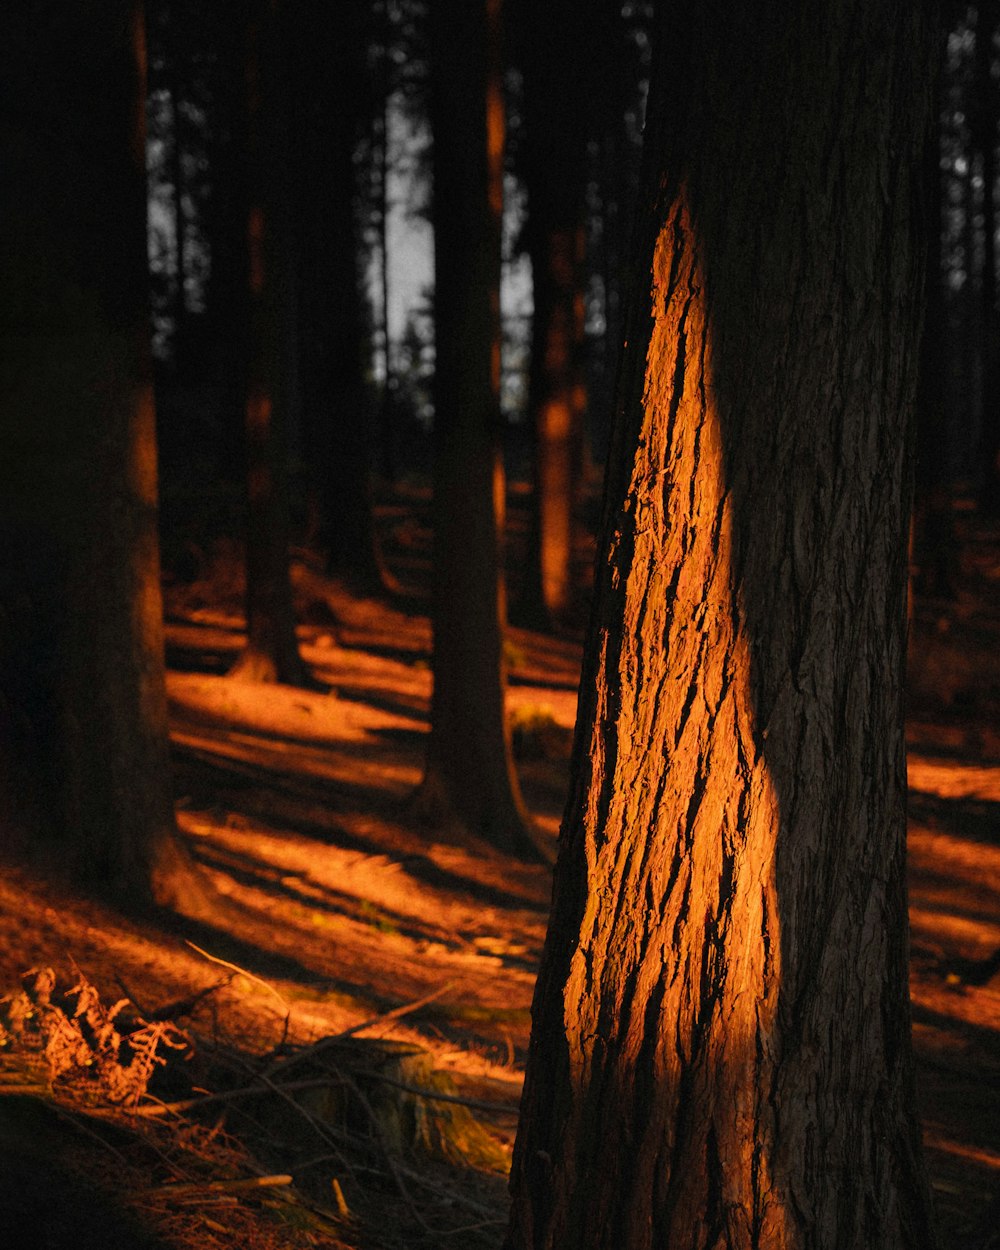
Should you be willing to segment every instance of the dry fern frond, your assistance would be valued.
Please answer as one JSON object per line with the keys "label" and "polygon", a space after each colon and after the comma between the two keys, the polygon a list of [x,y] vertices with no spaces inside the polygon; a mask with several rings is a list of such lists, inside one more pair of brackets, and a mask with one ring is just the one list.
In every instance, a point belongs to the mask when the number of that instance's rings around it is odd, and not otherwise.
{"label": "dry fern frond", "polygon": [[120,999],[109,1008],[104,1005],[95,986],[76,968],[77,983],[60,993],[57,989],[57,977],[51,968],[37,968],[22,975],[22,989],[0,999],[0,1045],[42,1054],[52,1081],[68,1075],[85,1076],[96,1083],[101,1093],[112,1103],[133,1105],[145,1094],[154,1071],[167,1060],[160,1050],[188,1051],[192,1048],[189,1036],[168,1021],[148,1022],[137,1015],[132,1028],[120,1029],[119,1025],[124,1009],[131,1005],[128,999]]}

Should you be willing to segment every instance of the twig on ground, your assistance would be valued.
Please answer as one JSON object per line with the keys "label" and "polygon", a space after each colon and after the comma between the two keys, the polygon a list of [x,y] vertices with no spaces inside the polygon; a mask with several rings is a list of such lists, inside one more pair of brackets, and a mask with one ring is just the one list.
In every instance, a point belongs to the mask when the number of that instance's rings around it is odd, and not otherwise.
{"label": "twig on ground", "polygon": [[466,1098],[461,1096],[417,1087],[397,1080],[379,1072],[365,1069],[364,1075],[376,1081],[430,1100],[459,1105],[474,1110],[519,1115],[519,1107],[514,1104],[490,1102]]}
{"label": "twig on ground", "polygon": [[[202,1095],[169,1103],[153,1100],[134,1109],[134,1114],[149,1118],[153,1118],[195,1110],[211,1104],[223,1103],[247,1097],[257,1096],[276,1091],[271,1083],[267,1082],[263,1088],[252,1083],[235,1089]],[[280,1089],[286,1093],[309,1089],[321,1088],[338,1083],[339,1078],[333,1074],[329,1076],[282,1083]]]}
{"label": "twig on ground", "polygon": [[259,984],[275,997],[285,1011],[285,1019],[286,1033],[291,1011],[291,1007],[278,991],[269,982],[234,963],[211,954],[185,938],[185,944],[202,956],[212,962],[229,969],[232,973],[244,976]]}
{"label": "twig on ground", "polygon": [[338,1034],[319,1039],[318,1041],[287,1057],[276,1061],[266,1070],[265,1076],[272,1077],[305,1060],[314,1058],[319,1054],[342,1043],[366,1029],[392,1021],[413,1013],[444,995],[449,990],[454,987],[455,982],[448,982],[427,995],[354,1025]]}

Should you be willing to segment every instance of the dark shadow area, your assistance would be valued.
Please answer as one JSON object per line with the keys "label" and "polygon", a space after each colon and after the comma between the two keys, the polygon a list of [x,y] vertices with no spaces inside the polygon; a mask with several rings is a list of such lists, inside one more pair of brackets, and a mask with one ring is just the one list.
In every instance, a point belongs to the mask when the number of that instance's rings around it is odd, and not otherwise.
{"label": "dark shadow area", "polygon": [[[278,833],[288,828],[321,844],[339,846],[375,856],[387,855],[399,862],[409,875],[432,887],[472,897],[483,904],[546,914],[548,901],[492,886],[441,866],[420,852],[421,838],[408,833],[400,846],[350,832],[334,818],[338,809],[361,812],[392,823],[406,824],[408,813],[405,801],[377,801],[371,789],[360,785],[345,794],[338,784],[333,795],[327,786],[276,775],[248,767],[238,767],[204,754],[179,751],[183,759],[177,778],[187,806],[230,811],[244,815]],[[434,835],[441,841],[442,830]]]}
{"label": "dark shadow area", "polygon": [[8,1250],[168,1250],[168,1244],[144,1230],[135,1215],[94,1183],[94,1178],[79,1170],[80,1158],[95,1151],[95,1137],[123,1159],[121,1151],[130,1145],[126,1134],[98,1120],[88,1123],[86,1117],[61,1114],[43,1100],[23,1095],[0,1095],[0,1243]]}

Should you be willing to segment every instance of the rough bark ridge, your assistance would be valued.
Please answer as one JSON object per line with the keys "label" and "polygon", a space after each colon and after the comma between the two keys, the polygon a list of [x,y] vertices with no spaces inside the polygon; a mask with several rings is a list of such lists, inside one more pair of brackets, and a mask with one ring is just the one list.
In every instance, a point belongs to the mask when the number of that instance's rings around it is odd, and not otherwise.
{"label": "rough bark ridge", "polygon": [[912,1092],[907,985],[902,711],[906,521],[921,249],[915,236],[921,138],[932,43],[920,12],[888,1],[774,6],[718,1],[664,12],[647,134],[645,228],[609,468],[596,598],[582,687],[571,794],[563,826],[551,922],[533,1009],[533,1031],[512,1182],[509,1250],[675,1247],[775,1250],[912,1250],[932,1244]]}

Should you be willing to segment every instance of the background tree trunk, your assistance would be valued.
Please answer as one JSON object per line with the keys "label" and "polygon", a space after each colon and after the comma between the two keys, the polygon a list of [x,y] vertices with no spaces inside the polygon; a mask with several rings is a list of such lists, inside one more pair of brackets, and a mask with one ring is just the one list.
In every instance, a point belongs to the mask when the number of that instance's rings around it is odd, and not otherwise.
{"label": "background tree trunk", "polygon": [[500,321],[499,302],[504,116],[499,58],[500,0],[440,0],[429,10],[432,56],[432,119],[434,139],[435,324],[436,328],[433,619],[434,640],[431,730],[420,802],[428,810],[454,819],[506,851],[534,850],[513,764],[504,701],[506,680],[502,643],[506,615],[502,563],[504,477],[499,438]]}
{"label": "background tree trunk", "polygon": [[372,477],[374,406],[364,378],[367,367],[364,316],[359,282],[355,195],[354,152],[363,100],[362,14],[356,0],[333,7],[324,0],[297,0],[293,6],[294,122],[290,148],[294,157],[295,223],[301,258],[299,282],[303,388],[303,442],[316,490],[320,540],[327,553],[329,571],[368,594],[383,590],[383,572],[375,527]]}
{"label": "background tree trunk", "polygon": [[981,274],[982,328],[983,341],[982,358],[981,436],[983,468],[982,504],[987,513],[1000,513],[1000,316],[997,309],[996,196],[998,121],[1000,102],[997,82],[993,79],[994,43],[1000,9],[997,0],[979,0],[976,19],[975,50],[977,94],[973,123],[975,143],[980,152],[982,177],[983,262]]}
{"label": "background tree trunk", "polygon": [[289,573],[288,421],[292,389],[293,260],[288,245],[288,193],[285,148],[286,99],[285,32],[275,0],[254,0],[247,18],[245,76],[246,98],[246,368],[245,423],[248,493],[246,541],[246,594],[247,646],[230,672],[253,680],[308,685],[310,680],[298,650]]}
{"label": "background tree trunk", "polygon": [[536,444],[532,528],[525,587],[525,604],[529,619],[548,626],[568,616],[572,597],[572,565],[583,454],[586,378],[583,358],[586,284],[586,200],[588,141],[592,129],[588,93],[594,78],[587,61],[596,59],[594,6],[569,2],[523,5],[525,176],[528,198],[527,240],[532,270],[533,312],[528,407]]}
{"label": "background tree trunk", "polygon": [[16,6],[0,17],[0,150],[4,172],[0,187],[0,580],[0,811],[5,839],[15,830],[48,840],[62,867],[132,902],[175,902],[193,886],[174,825],[168,747],[156,509],[156,451],[149,351],[145,215],[145,49],[141,6],[131,0],[74,1],[55,10]]}
{"label": "background tree trunk", "polygon": [[913,1092],[909,1029],[902,701],[911,429],[923,253],[915,206],[933,41],[920,9],[883,0],[774,5],[719,1],[664,7],[647,139],[644,217],[607,489],[596,604],[581,691],[572,791],[563,825],[552,916],[533,1008],[533,1029],[512,1178],[513,1209],[508,1248],[913,1250],[933,1244]]}

